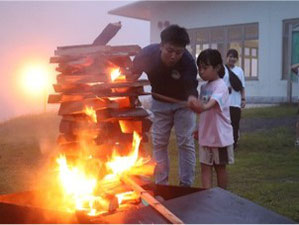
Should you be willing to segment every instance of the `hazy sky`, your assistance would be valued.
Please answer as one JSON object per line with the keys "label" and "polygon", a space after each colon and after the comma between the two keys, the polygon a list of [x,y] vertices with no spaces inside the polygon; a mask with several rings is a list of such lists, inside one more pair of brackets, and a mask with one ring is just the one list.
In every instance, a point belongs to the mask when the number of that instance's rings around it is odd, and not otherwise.
{"label": "hazy sky", "polygon": [[[40,94],[31,94],[27,93],[21,84],[21,75],[28,64],[41,65],[51,70],[51,77],[54,81],[57,74],[54,70],[55,64],[49,64],[49,58],[54,55],[54,50],[59,46],[87,44],[91,44],[98,35],[109,22],[122,22],[122,28],[114,38],[107,44],[114,45],[139,44],[142,48],[149,43],[150,23],[145,21],[110,15],[107,12],[111,9],[130,3],[129,1],[94,1],[90,2],[70,1],[42,1],[32,2],[25,1],[21,2],[0,2],[0,73],[1,77],[0,90],[0,102],[1,106],[0,117],[0,121],[23,114],[43,112],[44,97]],[[52,108],[48,106],[48,110]],[[53,92],[52,88],[49,89]]]}

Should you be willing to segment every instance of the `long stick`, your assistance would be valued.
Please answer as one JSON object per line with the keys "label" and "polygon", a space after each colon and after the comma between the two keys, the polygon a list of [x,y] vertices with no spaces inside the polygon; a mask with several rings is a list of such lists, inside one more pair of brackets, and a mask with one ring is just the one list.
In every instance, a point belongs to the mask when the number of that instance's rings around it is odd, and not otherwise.
{"label": "long stick", "polygon": [[183,106],[187,107],[187,101],[184,101],[173,98],[166,96],[153,92],[143,92],[146,94],[151,94],[153,96],[157,97],[161,99],[169,102],[182,104]]}
{"label": "long stick", "polygon": [[140,194],[141,198],[145,200],[148,203],[156,210],[166,218],[173,224],[185,224],[180,219],[171,212],[164,206],[152,196],[144,189],[141,187],[135,182],[130,178],[127,176],[125,175],[121,177],[121,179],[122,181],[131,187]]}

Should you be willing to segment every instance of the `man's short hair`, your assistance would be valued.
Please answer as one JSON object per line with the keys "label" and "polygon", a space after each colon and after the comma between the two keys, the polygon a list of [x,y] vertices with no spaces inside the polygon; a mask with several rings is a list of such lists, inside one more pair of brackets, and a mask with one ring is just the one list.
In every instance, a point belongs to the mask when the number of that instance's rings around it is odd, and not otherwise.
{"label": "man's short hair", "polygon": [[169,43],[177,46],[181,46],[184,47],[190,43],[189,35],[188,34],[185,28],[181,27],[177,25],[170,25],[162,31],[160,35],[162,44]]}

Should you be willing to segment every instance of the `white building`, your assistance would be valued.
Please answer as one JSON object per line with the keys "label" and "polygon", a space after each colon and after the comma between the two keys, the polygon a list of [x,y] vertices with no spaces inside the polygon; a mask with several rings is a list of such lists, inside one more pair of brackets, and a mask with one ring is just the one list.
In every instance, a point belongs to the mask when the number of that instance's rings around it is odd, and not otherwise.
{"label": "white building", "polygon": [[246,93],[248,101],[269,103],[278,102],[286,102],[290,100],[297,101],[299,94],[299,87],[298,82],[291,82],[288,78],[291,63],[299,62],[299,1],[183,1],[138,1],[110,11],[111,14],[150,21],[150,40],[152,43],[160,41],[160,31],[170,24],[177,24],[188,29],[191,39],[190,50],[193,55],[197,56],[201,50],[209,47],[219,49],[225,59],[226,51],[232,47],[237,49],[240,55],[239,65],[244,69],[246,77]]}

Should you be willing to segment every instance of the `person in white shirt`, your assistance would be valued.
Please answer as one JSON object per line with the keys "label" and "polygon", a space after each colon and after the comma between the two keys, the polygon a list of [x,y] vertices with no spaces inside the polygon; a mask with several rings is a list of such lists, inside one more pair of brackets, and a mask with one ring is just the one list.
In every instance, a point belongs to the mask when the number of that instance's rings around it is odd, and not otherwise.
{"label": "person in white shirt", "polygon": [[[233,49],[229,49],[227,53],[227,57],[225,69],[225,74],[223,78],[229,90],[230,111],[230,115],[233,129],[234,143],[234,149],[236,149],[239,138],[239,125],[241,117],[241,108],[244,108],[246,104],[245,91],[245,80],[244,73],[241,67],[239,67],[235,65],[238,60],[238,54],[237,50]],[[243,87],[241,91],[237,91],[233,89],[229,80],[229,73],[228,68],[239,78],[241,82]]]}

